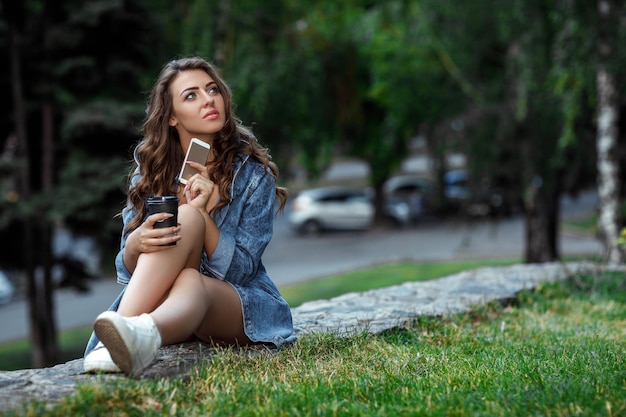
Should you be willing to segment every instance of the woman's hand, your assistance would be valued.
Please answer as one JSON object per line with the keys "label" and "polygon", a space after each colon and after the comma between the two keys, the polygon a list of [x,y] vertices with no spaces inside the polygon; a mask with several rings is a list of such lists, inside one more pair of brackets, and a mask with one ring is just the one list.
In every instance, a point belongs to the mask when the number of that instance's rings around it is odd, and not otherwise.
{"label": "woman's hand", "polygon": [[202,211],[208,212],[216,205],[219,194],[218,189],[215,185],[214,182],[209,179],[208,168],[205,166],[196,162],[188,161],[187,163],[200,172],[189,178],[183,191],[187,203]]}
{"label": "woman's hand", "polygon": [[171,243],[182,239],[178,233],[181,229],[180,225],[172,227],[160,228],[155,228],[154,225],[158,222],[174,216],[170,213],[156,213],[147,217],[140,227],[133,232],[136,244],[136,253],[147,253],[165,250],[175,247],[176,245],[166,246]]}

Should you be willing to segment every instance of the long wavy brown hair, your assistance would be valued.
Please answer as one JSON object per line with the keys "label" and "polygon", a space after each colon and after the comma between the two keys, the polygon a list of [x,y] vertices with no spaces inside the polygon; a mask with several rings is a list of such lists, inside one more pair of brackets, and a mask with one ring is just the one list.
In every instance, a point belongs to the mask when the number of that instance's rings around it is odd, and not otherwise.
{"label": "long wavy brown hair", "polygon": [[[210,178],[218,187],[220,199],[212,211],[219,210],[231,201],[229,186],[232,180],[235,160],[241,154],[249,155],[270,169],[277,181],[279,172],[277,166],[272,160],[269,150],[260,144],[250,129],[244,126],[234,114],[231,89],[222,78],[214,65],[200,57],[186,57],[168,62],[162,69],[150,93],[146,111],[146,119],[143,125],[143,137],[136,147],[134,153],[135,159],[129,180],[136,174],[138,164],[140,180],[128,190],[128,201],[136,209],[137,215],[128,223],[125,233],[129,233],[139,227],[146,214],[145,199],[150,196],[159,195],[175,195],[178,187],[177,178],[184,156],[176,129],[168,124],[173,110],[173,98],[170,92],[170,85],[181,72],[200,69],[204,71],[215,81],[224,100],[226,117],[224,126],[215,136],[212,143],[214,154],[213,167],[210,171]],[[287,190],[283,187],[276,186],[276,196],[280,201],[279,210],[283,210],[287,200]]]}

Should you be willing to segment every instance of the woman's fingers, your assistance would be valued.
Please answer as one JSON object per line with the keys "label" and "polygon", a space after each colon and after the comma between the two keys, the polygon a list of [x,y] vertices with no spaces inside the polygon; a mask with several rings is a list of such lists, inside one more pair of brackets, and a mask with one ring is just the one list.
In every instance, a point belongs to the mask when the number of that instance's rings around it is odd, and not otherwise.
{"label": "woman's fingers", "polygon": [[157,223],[165,220],[169,218],[173,217],[173,214],[165,212],[161,213],[156,213],[151,215],[147,217],[144,223],[144,225],[146,225],[150,227],[150,228],[154,228]]}
{"label": "woman's fingers", "polygon": [[187,203],[199,208],[206,206],[206,204],[214,188],[214,184],[212,181],[200,174],[194,174],[188,181],[185,187],[184,192]]}
{"label": "woman's fingers", "polygon": [[[204,176],[204,177],[208,178],[208,169],[205,165],[192,161],[187,161],[187,164],[198,171],[200,175]],[[195,174],[193,175],[197,175],[199,174]]]}
{"label": "woman's fingers", "polygon": [[159,228],[154,226],[159,222],[164,220],[173,216],[171,213],[157,213],[147,217],[140,229],[140,252],[152,252],[159,251],[170,248],[172,246],[165,246],[180,240],[181,237],[177,234],[180,230],[180,225],[169,227]]}

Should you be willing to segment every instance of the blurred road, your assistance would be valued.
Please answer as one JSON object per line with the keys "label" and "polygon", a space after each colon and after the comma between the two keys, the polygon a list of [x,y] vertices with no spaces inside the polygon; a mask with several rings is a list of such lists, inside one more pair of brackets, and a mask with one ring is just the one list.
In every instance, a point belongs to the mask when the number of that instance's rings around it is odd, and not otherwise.
{"label": "blurred road", "polygon": [[[363,232],[333,233],[315,237],[301,237],[291,233],[284,214],[276,218],[274,237],[265,253],[264,262],[271,277],[279,287],[293,283],[327,276],[388,262],[403,260],[428,261],[438,261],[466,259],[491,259],[499,257],[522,257],[524,250],[524,223],[520,216],[497,221],[477,220],[473,222],[452,221],[446,222],[433,221],[423,223],[414,228],[403,230],[374,230]],[[121,288],[113,278],[104,278],[94,282],[90,293],[82,294],[66,289],[55,291],[56,316],[59,329],[64,330],[89,325],[98,314],[109,306]],[[18,299],[0,307],[0,343],[28,337],[27,306],[23,300]],[[603,246],[593,237],[562,233],[559,238],[562,255],[599,255]],[[595,209],[597,202],[596,193],[582,193],[577,199],[564,198],[561,207],[563,217],[568,218],[584,215]]]}

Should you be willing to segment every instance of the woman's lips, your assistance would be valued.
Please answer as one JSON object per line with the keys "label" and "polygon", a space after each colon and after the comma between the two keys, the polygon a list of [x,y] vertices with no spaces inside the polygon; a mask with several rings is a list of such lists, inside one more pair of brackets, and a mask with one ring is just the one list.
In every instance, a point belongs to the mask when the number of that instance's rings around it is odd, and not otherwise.
{"label": "woman's lips", "polygon": [[203,118],[209,120],[213,120],[218,118],[219,117],[219,113],[216,111],[210,111],[206,113]]}

